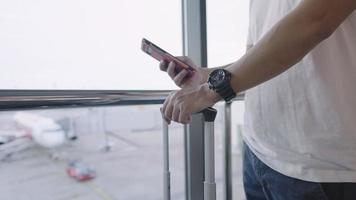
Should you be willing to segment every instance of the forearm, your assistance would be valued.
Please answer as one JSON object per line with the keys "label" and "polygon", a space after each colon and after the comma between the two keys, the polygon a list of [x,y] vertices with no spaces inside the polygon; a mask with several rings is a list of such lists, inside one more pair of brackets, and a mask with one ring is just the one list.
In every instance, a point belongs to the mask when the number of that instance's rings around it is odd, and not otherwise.
{"label": "forearm", "polygon": [[[306,54],[318,44],[329,36],[337,27],[352,11],[352,9],[348,10],[346,9],[339,12],[337,16],[329,16],[330,14],[323,14],[317,15],[313,14],[316,5],[308,5],[308,3],[315,3],[315,1],[310,1],[304,4],[306,5],[301,5],[284,18],[278,23],[254,46],[238,61],[226,68],[228,70],[233,74],[231,84],[236,93],[246,90],[266,81],[283,72],[292,66],[305,56]],[[331,22],[325,23],[330,18],[332,18]]]}
{"label": "forearm", "polygon": [[[225,69],[229,67],[233,64],[235,63],[233,61],[232,63],[226,64],[222,66],[215,67],[209,68],[204,68],[203,72],[204,74],[205,79],[207,80],[209,75],[213,70],[218,69]],[[246,44],[246,52],[250,50],[253,46],[252,44],[248,44],[247,46]]]}

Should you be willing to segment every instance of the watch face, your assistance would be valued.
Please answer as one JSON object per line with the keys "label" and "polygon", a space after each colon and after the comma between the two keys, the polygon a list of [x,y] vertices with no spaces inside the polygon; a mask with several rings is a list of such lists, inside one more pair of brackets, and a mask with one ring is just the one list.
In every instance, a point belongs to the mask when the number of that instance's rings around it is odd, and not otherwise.
{"label": "watch face", "polygon": [[226,75],[224,71],[225,70],[216,70],[215,73],[211,74],[209,82],[211,82],[209,83],[215,87],[220,87],[218,86],[224,83],[224,81]]}

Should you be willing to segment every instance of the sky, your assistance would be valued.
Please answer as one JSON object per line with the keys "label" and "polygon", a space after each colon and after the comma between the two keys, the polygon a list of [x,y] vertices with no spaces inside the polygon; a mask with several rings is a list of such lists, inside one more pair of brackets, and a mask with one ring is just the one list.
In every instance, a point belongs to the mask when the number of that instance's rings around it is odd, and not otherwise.
{"label": "sky", "polygon": [[[0,75],[0,89],[103,89],[126,90],[152,90],[177,89],[167,75],[159,70],[157,61],[147,55],[140,50],[141,41],[143,37],[148,39],[164,49],[174,55],[182,55],[182,31],[181,0],[108,0],[104,1],[94,0],[38,0],[34,1],[18,0],[0,0],[0,64],[2,71]],[[248,0],[227,0],[223,1],[207,0],[208,67],[219,66],[236,60],[244,54],[248,22]]]}

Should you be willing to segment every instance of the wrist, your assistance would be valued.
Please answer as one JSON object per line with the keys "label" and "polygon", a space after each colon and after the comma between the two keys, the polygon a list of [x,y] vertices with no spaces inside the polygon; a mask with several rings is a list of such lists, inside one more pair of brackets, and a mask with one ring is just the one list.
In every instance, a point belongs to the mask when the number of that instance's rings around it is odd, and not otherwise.
{"label": "wrist", "polygon": [[222,100],[222,97],[217,93],[213,90],[209,88],[209,87],[208,83],[205,83],[200,86],[200,89],[203,94],[204,98],[206,98],[209,102],[210,105],[208,106],[211,106],[218,102],[218,101]]}
{"label": "wrist", "polygon": [[202,84],[206,83],[209,77],[210,72],[212,71],[212,68],[199,68],[199,73],[201,76],[200,80],[200,84]]}

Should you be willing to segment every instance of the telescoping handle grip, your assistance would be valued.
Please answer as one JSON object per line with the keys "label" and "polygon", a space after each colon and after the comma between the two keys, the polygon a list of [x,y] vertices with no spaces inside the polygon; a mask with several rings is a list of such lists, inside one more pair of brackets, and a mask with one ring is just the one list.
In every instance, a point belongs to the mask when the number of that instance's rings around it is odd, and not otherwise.
{"label": "telescoping handle grip", "polygon": [[215,172],[215,168],[214,147],[214,123],[217,113],[216,109],[209,107],[200,112],[204,115],[204,122],[205,120],[204,127],[204,162],[205,170],[204,191],[204,200],[216,200],[216,193]]}
{"label": "telescoping handle grip", "polygon": [[206,122],[214,122],[217,114],[217,110],[213,108],[209,107],[208,107],[198,113],[202,113],[204,116],[205,123]]}

